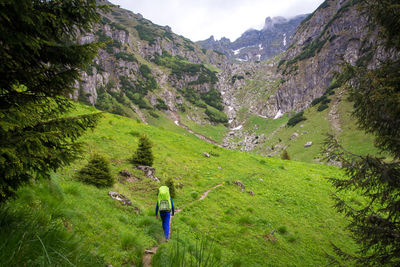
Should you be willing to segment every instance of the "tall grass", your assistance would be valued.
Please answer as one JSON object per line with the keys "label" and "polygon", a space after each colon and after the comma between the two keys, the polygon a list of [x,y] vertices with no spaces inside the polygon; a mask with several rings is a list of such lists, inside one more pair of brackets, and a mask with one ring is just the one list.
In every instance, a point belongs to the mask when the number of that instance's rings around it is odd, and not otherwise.
{"label": "tall grass", "polygon": [[59,187],[51,182],[43,182],[32,187],[20,190],[18,199],[5,204],[0,207],[0,266],[104,266],[102,259],[93,255],[80,245],[80,241],[71,231],[67,230],[68,224],[63,215],[66,211],[62,209],[63,194]]}
{"label": "tall grass", "polygon": [[160,266],[175,266],[200,267],[223,266],[221,259],[221,251],[214,246],[214,242],[207,236],[204,236],[197,240],[194,244],[182,239],[178,238],[172,242],[173,243],[168,246],[161,247],[160,251],[153,257],[153,266],[157,267]]}

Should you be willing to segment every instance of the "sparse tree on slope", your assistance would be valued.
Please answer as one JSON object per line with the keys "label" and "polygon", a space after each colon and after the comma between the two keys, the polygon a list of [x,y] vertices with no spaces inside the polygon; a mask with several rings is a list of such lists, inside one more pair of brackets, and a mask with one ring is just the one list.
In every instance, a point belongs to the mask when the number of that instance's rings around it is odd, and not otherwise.
{"label": "sparse tree on slope", "polygon": [[[341,76],[345,81],[355,108],[353,112],[358,121],[358,125],[367,132],[375,136],[376,146],[384,153],[390,155],[391,159],[372,156],[359,156],[346,151],[332,136],[327,139],[325,151],[328,155],[328,160],[340,161],[347,175],[347,179],[330,179],[338,191],[352,190],[357,191],[367,199],[366,205],[355,206],[335,195],[336,208],[350,219],[348,227],[356,242],[361,246],[358,255],[352,255],[336,247],[337,253],[345,259],[355,261],[358,265],[395,266],[400,266],[400,59],[396,59],[387,59],[376,68],[372,70],[364,66],[345,65]],[[383,40],[388,53],[394,55],[400,53],[400,6],[397,0],[375,0],[369,1],[365,0],[361,3],[370,16],[370,25],[379,25],[379,37]]]}
{"label": "sparse tree on slope", "polygon": [[1,1],[0,6],[0,203],[14,195],[16,189],[29,181],[43,177],[49,177],[49,173],[71,162],[80,151],[80,145],[75,141],[88,128],[94,127],[99,115],[86,115],[70,117],[64,115],[73,106],[66,97],[73,92],[75,82],[80,76],[80,69],[90,64],[93,58],[97,53],[98,44],[81,44],[77,43],[78,36],[90,30],[95,22],[99,20],[100,16],[97,12],[98,8],[96,0],[68,0],[58,1],[21,0],[17,1]]}

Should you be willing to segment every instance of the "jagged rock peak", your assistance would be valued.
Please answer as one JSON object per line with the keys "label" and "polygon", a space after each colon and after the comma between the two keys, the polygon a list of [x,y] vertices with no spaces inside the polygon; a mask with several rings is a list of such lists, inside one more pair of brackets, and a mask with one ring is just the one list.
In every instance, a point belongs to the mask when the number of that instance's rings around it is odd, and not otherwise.
{"label": "jagged rock peak", "polygon": [[288,20],[285,18],[281,16],[277,16],[279,17],[272,17],[274,18],[268,17],[265,19],[265,23],[263,29],[264,30],[270,29],[274,27],[274,25],[279,24],[286,23]]}

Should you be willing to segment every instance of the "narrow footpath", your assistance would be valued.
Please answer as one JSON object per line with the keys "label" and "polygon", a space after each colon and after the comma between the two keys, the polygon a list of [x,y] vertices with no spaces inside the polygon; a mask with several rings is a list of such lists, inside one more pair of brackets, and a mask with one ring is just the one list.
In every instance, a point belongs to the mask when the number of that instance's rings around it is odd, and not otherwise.
{"label": "narrow footpath", "polygon": [[[144,267],[150,267],[152,266],[151,263],[153,255],[156,253],[160,244],[160,243],[156,246],[148,250],[145,250],[144,255],[142,261]],[[194,203],[198,201],[200,201],[207,197],[210,192],[214,189],[218,188],[219,187],[223,185],[221,184],[219,184],[215,186],[204,192],[199,199],[193,202],[191,202],[187,205],[189,206]],[[170,224],[171,222],[172,224],[172,218],[176,216],[183,208],[181,208],[175,210],[175,216],[171,216]]]}

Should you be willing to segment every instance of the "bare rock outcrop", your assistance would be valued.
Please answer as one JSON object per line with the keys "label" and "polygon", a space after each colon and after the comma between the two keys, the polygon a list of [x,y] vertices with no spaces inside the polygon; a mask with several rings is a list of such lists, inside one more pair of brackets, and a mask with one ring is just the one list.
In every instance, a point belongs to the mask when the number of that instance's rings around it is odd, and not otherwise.
{"label": "bare rock outcrop", "polygon": [[124,195],[117,192],[109,191],[108,194],[111,198],[116,200],[120,202],[121,202],[122,206],[123,205],[131,206],[132,204],[132,202],[125,196]]}
{"label": "bare rock outcrop", "polygon": [[156,171],[155,168],[148,166],[143,165],[139,165],[135,167],[138,168],[136,169],[142,170],[145,176],[153,180],[153,181],[160,182],[159,178],[156,177],[155,174]]}

